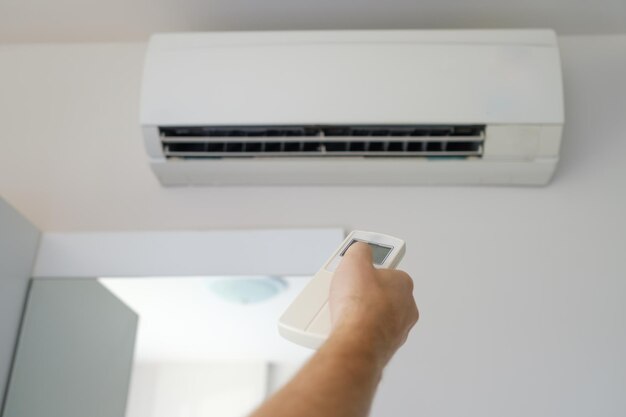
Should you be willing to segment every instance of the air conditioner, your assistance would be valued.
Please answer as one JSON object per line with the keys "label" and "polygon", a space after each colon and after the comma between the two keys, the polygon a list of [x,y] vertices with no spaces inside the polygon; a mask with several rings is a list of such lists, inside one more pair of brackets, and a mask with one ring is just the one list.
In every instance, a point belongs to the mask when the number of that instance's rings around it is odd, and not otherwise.
{"label": "air conditioner", "polygon": [[395,31],[218,32],[153,35],[149,43],[143,76],[141,103],[141,126],[152,168],[163,185],[345,184],[388,185],[436,184],[547,184],[557,165],[564,116],[559,52],[555,33],[548,30],[496,30],[428,31]]}

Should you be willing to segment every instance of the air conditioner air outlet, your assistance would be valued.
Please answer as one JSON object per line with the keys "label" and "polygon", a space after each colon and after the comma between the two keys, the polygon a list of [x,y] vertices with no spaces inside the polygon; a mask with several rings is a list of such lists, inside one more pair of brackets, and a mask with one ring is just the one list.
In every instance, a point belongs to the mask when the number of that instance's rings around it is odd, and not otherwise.
{"label": "air conditioner air outlet", "polygon": [[196,126],[160,127],[159,132],[165,157],[188,158],[243,157],[266,156],[280,157],[341,156],[386,156],[420,157],[439,155],[462,156],[481,156],[485,132],[485,125],[373,125],[369,126],[357,125],[304,125],[300,126]]}
{"label": "air conditioner air outlet", "polygon": [[316,157],[335,156],[374,157],[378,156],[387,157],[419,157],[440,155],[445,156],[482,156],[482,141],[464,140],[436,141],[345,141],[337,140],[315,141],[268,141],[264,142],[254,141],[163,141],[163,151],[166,157],[193,158],[205,157],[209,158],[222,157],[261,157],[265,156],[282,157]]}
{"label": "air conditioner air outlet", "polygon": [[445,137],[449,136],[464,137],[483,137],[485,125],[421,125],[291,125],[287,126],[277,125],[253,126],[174,126],[160,127],[159,132],[162,138],[181,137],[229,138],[236,137],[340,137],[391,137],[430,136]]}

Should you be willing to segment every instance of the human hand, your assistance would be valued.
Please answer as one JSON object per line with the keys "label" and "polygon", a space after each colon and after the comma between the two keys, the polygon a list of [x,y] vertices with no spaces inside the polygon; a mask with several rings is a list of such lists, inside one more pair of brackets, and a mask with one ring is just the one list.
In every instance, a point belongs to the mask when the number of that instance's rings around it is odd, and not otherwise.
{"label": "human hand", "polygon": [[329,295],[329,304],[333,329],[333,333],[338,333],[350,338],[361,338],[363,343],[367,343],[374,347],[386,363],[397,349],[405,342],[410,330],[417,321],[419,316],[418,310],[412,294],[414,282],[406,272],[389,269],[377,269],[373,267],[371,250],[368,244],[358,242],[350,246],[334,274]]}

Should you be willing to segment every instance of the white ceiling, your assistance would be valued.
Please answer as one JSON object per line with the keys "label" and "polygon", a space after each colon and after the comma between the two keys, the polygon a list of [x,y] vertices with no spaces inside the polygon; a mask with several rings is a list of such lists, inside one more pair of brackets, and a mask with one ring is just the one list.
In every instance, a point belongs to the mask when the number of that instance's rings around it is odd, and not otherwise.
{"label": "white ceiling", "polygon": [[164,31],[328,29],[439,28],[495,28],[540,27],[554,28],[560,34],[597,34],[626,33],[626,0],[528,0],[524,1],[482,0],[387,0],[351,0],[263,0],[110,0],[106,1],[96,0],[3,0],[0,4],[0,42],[62,42],[129,41],[145,40],[151,33]]}

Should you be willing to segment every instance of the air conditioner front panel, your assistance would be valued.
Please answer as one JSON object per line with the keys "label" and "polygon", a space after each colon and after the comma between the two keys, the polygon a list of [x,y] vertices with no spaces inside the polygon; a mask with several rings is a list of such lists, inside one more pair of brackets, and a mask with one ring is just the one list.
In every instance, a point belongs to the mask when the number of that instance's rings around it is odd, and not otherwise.
{"label": "air conditioner front panel", "polygon": [[478,159],[457,160],[453,159],[368,159],[360,158],[286,159],[282,158],[271,161],[256,159],[247,160],[237,159],[220,159],[207,163],[201,160],[176,160],[165,163],[153,162],[151,167],[163,185],[170,186],[189,185],[193,186],[268,185],[293,186],[304,185],[368,185],[373,186],[406,185],[430,185],[453,184],[459,185],[486,184],[542,185],[547,183],[554,173],[556,166],[556,159],[528,161],[486,161]]}
{"label": "air conditioner front panel", "polygon": [[156,126],[263,124],[393,124],[416,123],[442,124],[539,123],[562,123],[563,117],[560,67],[558,51],[550,32],[541,32],[545,41],[502,45],[497,31],[480,42],[472,43],[464,39],[464,32],[433,34],[428,39],[412,38],[398,39],[396,32],[371,32],[362,40],[357,34],[348,39],[337,38],[337,32],[306,32],[294,37],[272,32],[259,37],[259,33],[238,34],[235,41],[226,42],[224,34],[161,35],[153,37],[148,51],[142,97],[142,124]]}

